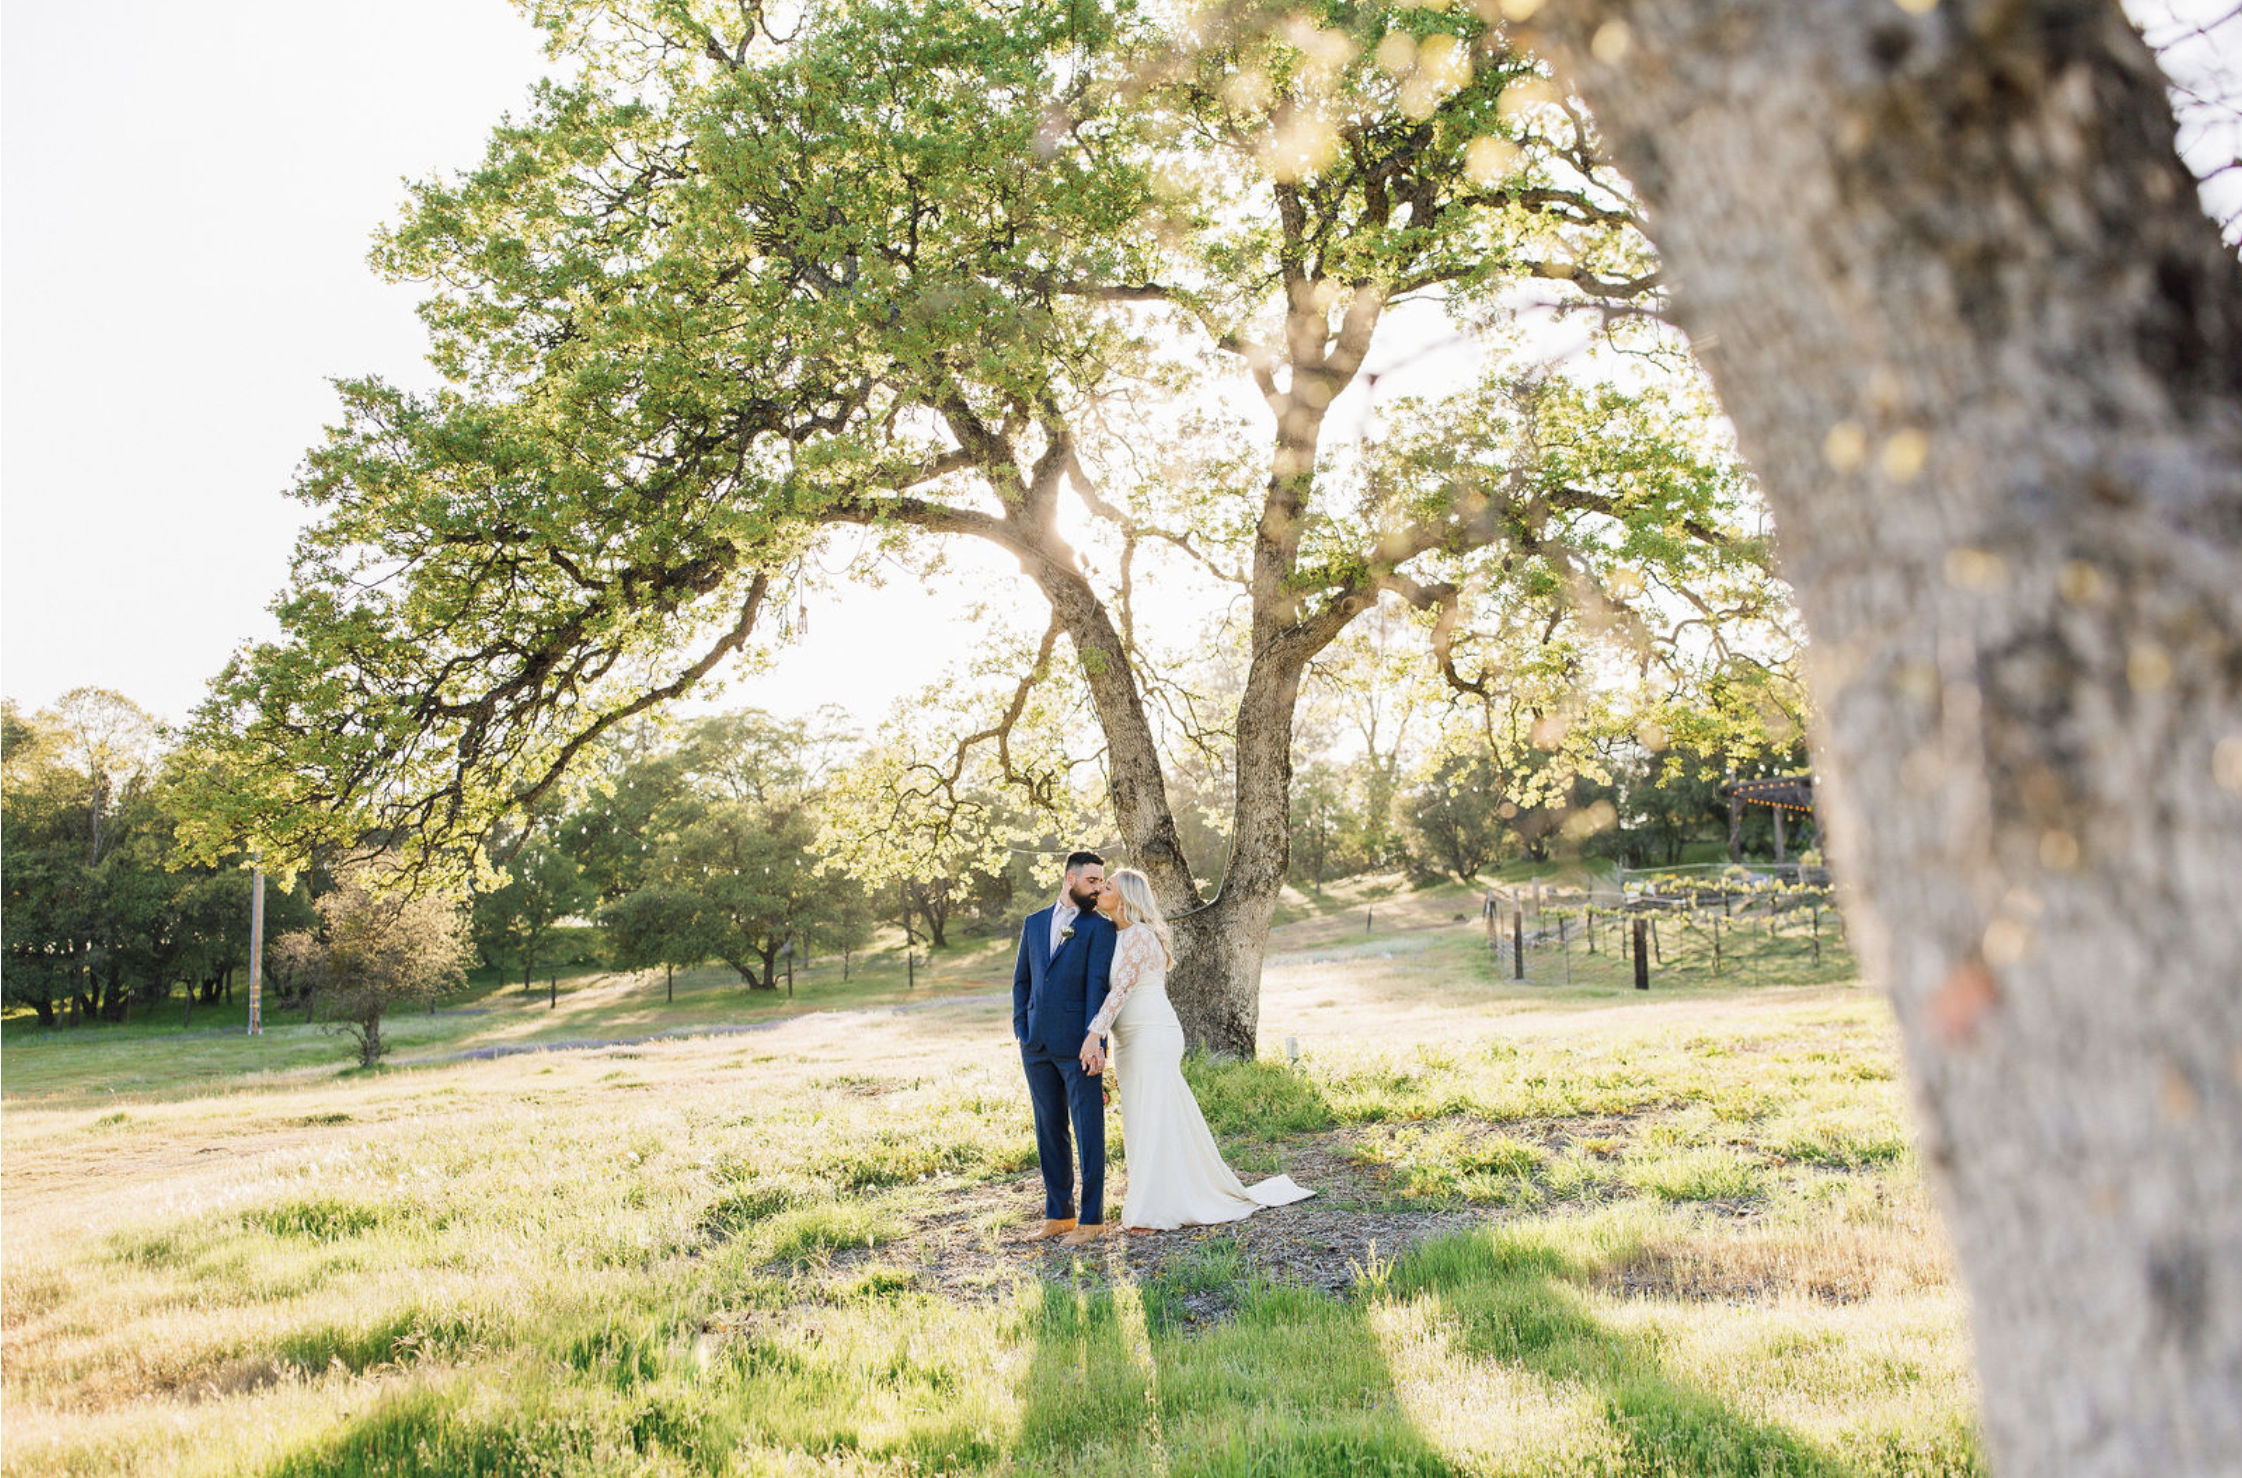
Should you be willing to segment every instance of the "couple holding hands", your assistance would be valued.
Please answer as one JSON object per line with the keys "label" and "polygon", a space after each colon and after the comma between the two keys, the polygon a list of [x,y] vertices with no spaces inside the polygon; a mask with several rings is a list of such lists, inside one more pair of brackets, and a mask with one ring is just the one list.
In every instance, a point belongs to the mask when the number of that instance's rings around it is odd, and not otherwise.
{"label": "couple holding hands", "polygon": [[[1129,1172],[1121,1225],[1132,1233],[1234,1221],[1314,1194],[1283,1175],[1246,1187],[1227,1166],[1181,1071],[1185,1038],[1164,986],[1174,959],[1173,937],[1143,873],[1121,868],[1109,878],[1097,853],[1070,853],[1056,903],[1028,917],[1022,929],[1013,985],[1013,1028],[1028,1081],[1046,1198],[1043,1220],[1027,1239],[1083,1246],[1105,1234],[1103,1074],[1111,1070],[1116,1079]],[[1075,1197],[1076,1150],[1080,1162],[1081,1199]]]}

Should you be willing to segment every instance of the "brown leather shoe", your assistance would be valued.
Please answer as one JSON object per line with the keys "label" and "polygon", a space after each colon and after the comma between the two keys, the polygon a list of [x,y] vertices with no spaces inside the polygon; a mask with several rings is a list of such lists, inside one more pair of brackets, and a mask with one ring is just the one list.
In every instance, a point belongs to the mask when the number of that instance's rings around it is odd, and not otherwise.
{"label": "brown leather shoe", "polygon": [[1107,1224],[1099,1223],[1078,1226],[1060,1238],[1062,1245],[1070,1247],[1081,1247],[1089,1245],[1101,1239],[1108,1231]]}
{"label": "brown leather shoe", "polygon": [[1073,1232],[1077,1225],[1076,1219],[1071,1218],[1063,1219],[1045,1219],[1041,1224],[1040,1229],[1027,1233],[1024,1240],[1034,1242],[1064,1237]]}

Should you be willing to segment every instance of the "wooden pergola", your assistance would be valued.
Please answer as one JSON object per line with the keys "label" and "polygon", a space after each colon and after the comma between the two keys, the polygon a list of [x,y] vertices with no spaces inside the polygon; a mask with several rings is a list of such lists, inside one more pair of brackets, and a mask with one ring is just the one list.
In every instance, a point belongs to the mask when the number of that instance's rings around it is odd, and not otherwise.
{"label": "wooden pergola", "polygon": [[1753,803],[1772,808],[1775,858],[1777,864],[1786,861],[1786,813],[1810,817],[1814,814],[1811,774],[1801,774],[1727,781],[1720,787],[1729,805],[1729,855],[1731,862],[1740,862],[1740,832],[1743,808]]}

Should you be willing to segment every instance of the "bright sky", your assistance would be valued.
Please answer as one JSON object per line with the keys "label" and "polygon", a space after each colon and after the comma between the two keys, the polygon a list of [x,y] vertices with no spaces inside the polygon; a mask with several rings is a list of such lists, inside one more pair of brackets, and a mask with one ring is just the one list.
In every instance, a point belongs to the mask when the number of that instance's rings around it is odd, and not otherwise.
{"label": "bright sky", "polygon": [[[383,285],[363,262],[371,232],[402,200],[402,180],[471,164],[492,124],[546,67],[535,33],[504,0],[232,0],[199,5],[120,0],[93,9],[39,0],[0,5],[0,693],[37,707],[84,683],[120,689],[166,719],[182,719],[237,641],[272,629],[264,607],[281,585],[302,510],[281,496],[300,457],[335,411],[328,376],[377,372],[412,384],[426,381],[414,288]],[[768,673],[726,696],[787,712],[838,701],[873,723],[894,699],[938,677],[971,632],[960,591],[1019,578],[1008,559],[970,548],[938,595],[899,578],[877,592],[830,590],[811,596],[808,634]],[[2142,10],[2212,11],[2209,0],[2136,0]]]}
{"label": "bright sky", "polygon": [[[414,287],[383,284],[364,263],[372,232],[403,200],[403,180],[473,164],[492,125],[546,68],[539,37],[504,0],[170,3],[129,0],[90,10],[41,0],[8,0],[0,19],[0,693],[36,708],[78,684],[117,688],[168,720],[183,719],[237,641],[274,629],[265,606],[282,584],[303,509],[282,495],[298,462],[336,410],[328,377],[373,372],[412,384],[428,381]],[[769,674],[725,696],[789,712],[837,701],[874,720],[894,698],[930,682],[955,651],[961,602],[925,594],[906,578],[877,591],[812,595],[808,633]],[[1005,577],[1010,561],[963,553],[959,584]]]}
{"label": "bright sky", "polygon": [[401,198],[400,176],[475,159],[485,130],[544,65],[535,34],[500,0],[387,0],[346,4],[237,0],[205,6],[130,0],[97,8],[9,0],[0,32],[0,419],[0,535],[0,682],[8,696],[36,706],[81,683],[118,688],[166,718],[182,718],[238,639],[271,626],[263,607],[282,582],[300,510],[280,494],[335,405],[326,377],[369,370],[419,380],[423,342],[410,291],[381,284],[362,262],[372,229]]}
{"label": "bright sky", "polygon": [[[288,553],[305,511],[282,493],[336,408],[328,377],[374,372],[414,385],[429,382],[414,287],[383,284],[364,263],[372,232],[403,200],[403,181],[473,164],[492,125],[547,68],[537,35],[504,0],[387,0],[380,5],[236,0],[205,7],[132,0],[90,13],[38,0],[9,0],[0,12],[0,620],[0,693],[37,708],[79,684],[117,688],[167,720],[182,720],[237,642],[275,629],[265,607],[286,579]],[[900,574],[877,590],[831,584],[809,594],[806,630],[767,673],[729,685],[722,698],[792,713],[837,702],[868,728],[971,647],[970,601],[1020,577],[1014,560],[963,540],[937,593]]]}

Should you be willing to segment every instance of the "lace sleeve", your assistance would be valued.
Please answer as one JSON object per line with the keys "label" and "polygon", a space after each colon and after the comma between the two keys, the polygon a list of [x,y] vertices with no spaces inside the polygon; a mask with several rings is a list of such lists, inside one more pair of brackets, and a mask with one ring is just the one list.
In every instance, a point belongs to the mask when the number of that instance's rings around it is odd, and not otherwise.
{"label": "lace sleeve", "polygon": [[1103,1036],[1108,1034],[1129,993],[1141,979],[1147,960],[1146,945],[1151,931],[1137,926],[1121,932],[1109,971],[1108,990],[1102,1005],[1088,1028],[1090,1034]]}

